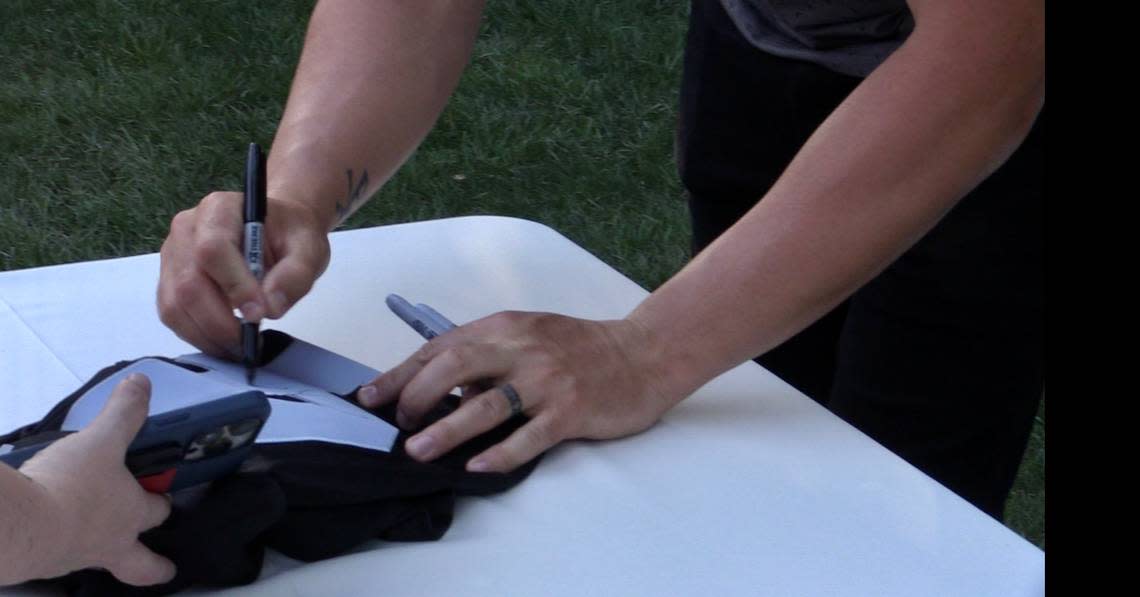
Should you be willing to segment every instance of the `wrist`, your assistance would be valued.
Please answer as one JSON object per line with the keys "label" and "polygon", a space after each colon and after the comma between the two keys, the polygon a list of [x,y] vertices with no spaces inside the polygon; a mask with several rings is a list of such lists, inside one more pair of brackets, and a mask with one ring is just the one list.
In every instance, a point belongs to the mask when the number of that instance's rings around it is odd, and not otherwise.
{"label": "wrist", "polygon": [[277,139],[272,147],[268,164],[267,193],[269,197],[290,201],[305,208],[325,234],[330,232],[342,223],[357,205],[351,205],[354,190],[363,192],[368,185],[368,172],[349,168],[329,158],[331,153],[327,148],[311,143],[300,145],[288,143]]}
{"label": "wrist", "polygon": [[626,330],[624,346],[626,352],[634,363],[635,368],[644,373],[646,385],[653,394],[664,402],[665,408],[670,408],[686,398],[699,388],[706,381],[693,366],[692,360],[679,353],[665,332],[642,317],[635,311],[621,321],[622,327]]}
{"label": "wrist", "polygon": [[267,211],[270,214],[286,212],[293,214],[288,220],[291,226],[301,225],[310,228],[313,233],[320,235],[326,235],[336,224],[332,215],[322,208],[319,202],[308,200],[300,196],[283,193],[267,193],[270,206]]}
{"label": "wrist", "polygon": [[12,502],[26,504],[27,508],[23,511],[26,535],[23,549],[17,554],[13,554],[21,564],[15,567],[23,571],[20,582],[57,576],[74,568],[68,566],[68,545],[73,538],[71,533],[76,527],[70,519],[73,514],[47,486],[21,471],[20,475],[24,481],[21,485],[21,496]]}

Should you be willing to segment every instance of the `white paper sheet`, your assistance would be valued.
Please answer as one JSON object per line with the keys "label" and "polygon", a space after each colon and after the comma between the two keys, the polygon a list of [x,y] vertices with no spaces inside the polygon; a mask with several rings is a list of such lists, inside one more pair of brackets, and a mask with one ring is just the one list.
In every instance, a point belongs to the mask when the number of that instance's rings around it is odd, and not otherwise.
{"label": "white paper sheet", "polygon": [[152,389],[149,414],[154,415],[220,398],[236,393],[232,385],[223,383],[213,376],[196,373],[158,359],[144,358],[116,372],[93,387],[73,404],[62,425],[62,429],[72,431],[81,429],[90,423],[100,411],[116,385],[132,373],[142,373],[150,379]]}
{"label": "white paper sheet", "polygon": [[346,394],[379,375],[379,371],[325,349],[296,338],[294,338],[287,348],[262,370],[272,372],[315,387],[339,394]]}
{"label": "white paper sheet", "polygon": [[270,395],[287,395],[342,412],[347,415],[372,419],[376,418],[366,411],[325,390],[273,372],[267,367],[259,368],[253,385],[247,384],[244,366],[198,353],[179,357],[176,361],[197,365],[209,369],[211,377],[231,388],[231,393],[253,390],[258,390]]}
{"label": "white paper sheet", "polygon": [[[149,376],[152,386],[150,415],[158,414],[253,389],[272,395],[285,395],[305,402],[271,399],[271,414],[256,443],[273,443],[312,440],[336,443],[389,452],[399,432],[396,428],[364,410],[321,388],[298,381],[274,371],[287,370],[311,380],[326,381],[349,391],[378,374],[374,370],[304,342],[294,342],[273,363],[279,366],[260,368],[253,386],[246,384],[244,367],[201,354],[183,355],[178,361],[206,368],[205,372],[196,372],[158,359],[146,358],[133,363],[94,386],[72,406],[62,426],[63,430],[79,430],[95,418],[116,385],[130,374],[137,372]],[[286,356],[283,367],[277,361]]]}
{"label": "white paper sheet", "polygon": [[272,412],[256,441],[261,444],[313,440],[340,444],[387,452],[391,450],[398,432],[396,428],[375,417],[368,419],[347,414],[315,404],[294,402],[270,398]]}

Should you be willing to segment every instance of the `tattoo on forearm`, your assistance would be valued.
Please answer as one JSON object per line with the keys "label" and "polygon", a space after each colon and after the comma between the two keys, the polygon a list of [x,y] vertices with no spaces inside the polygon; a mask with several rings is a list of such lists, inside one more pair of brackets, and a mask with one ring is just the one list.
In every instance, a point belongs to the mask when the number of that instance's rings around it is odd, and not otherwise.
{"label": "tattoo on forearm", "polygon": [[347,184],[347,194],[346,198],[343,202],[339,201],[336,204],[337,220],[338,224],[343,222],[366,198],[364,193],[368,186],[369,178],[368,172],[365,168],[361,172],[359,179],[354,180],[354,172],[351,168],[346,170]]}

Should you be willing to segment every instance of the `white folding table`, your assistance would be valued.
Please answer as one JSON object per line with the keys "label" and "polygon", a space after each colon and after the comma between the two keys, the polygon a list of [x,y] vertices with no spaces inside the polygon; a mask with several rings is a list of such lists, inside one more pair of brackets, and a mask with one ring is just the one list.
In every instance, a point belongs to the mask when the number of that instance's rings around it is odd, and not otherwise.
{"label": "white folding table", "polygon": [[[749,361],[713,380],[643,434],[608,442],[570,442],[553,449],[529,478],[508,493],[460,500],[451,529],[436,543],[372,543],[349,555],[304,565],[270,552],[259,582],[218,594],[267,595],[749,595],[826,596],[1043,595],[1044,553],[754,363]],[[460,324],[502,310],[550,311],[586,318],[620,318],[648,294],[636,284],[547,226],[519,219],[479,216],[333,232],[331,265],[308,297],[272,326],[381,370],[395,366],[423,341],[385,308],[384,297],[392,292],[432,305]],[[150,255],[0,272],[0,432],[40,418],[49,407],[103,367],[123,359],[196,352],[162,325],[153,306],[160,258]]]}

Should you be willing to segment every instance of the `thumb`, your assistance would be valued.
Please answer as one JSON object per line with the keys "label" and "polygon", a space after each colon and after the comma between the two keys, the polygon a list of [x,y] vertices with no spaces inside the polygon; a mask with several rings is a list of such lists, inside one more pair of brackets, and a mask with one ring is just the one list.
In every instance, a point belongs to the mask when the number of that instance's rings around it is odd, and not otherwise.
{"label": "thumb", "polygon": [[264,283],[265,292],[269,303],[269,315],[273,318],[280,318],[301,298],[308,293],[326,266],[328,261],[327,250],[323,254],[319,247],[301,247],[288,253],[267,272]]}
{"label": "thumb", "polygon": [[99,413],[89,426],[92,431],[100,435],[106,444],[115,449],[125,452],[127,448],[142,426],[148,415],[151,386],[149,379],[141,373],[133,373],[117,385]]}
{"label": "thumb", "polygon": [[313,207],[299,200],[279,197],[270,197],[271,206],[267,211],[265,225],[271,264],[265,274],[261,287],[268,305],[267,316],[273,319],[280,318],[311,289],[317,278],[323,273],[329,262],[330,250],[328,235],[329,228]]}

